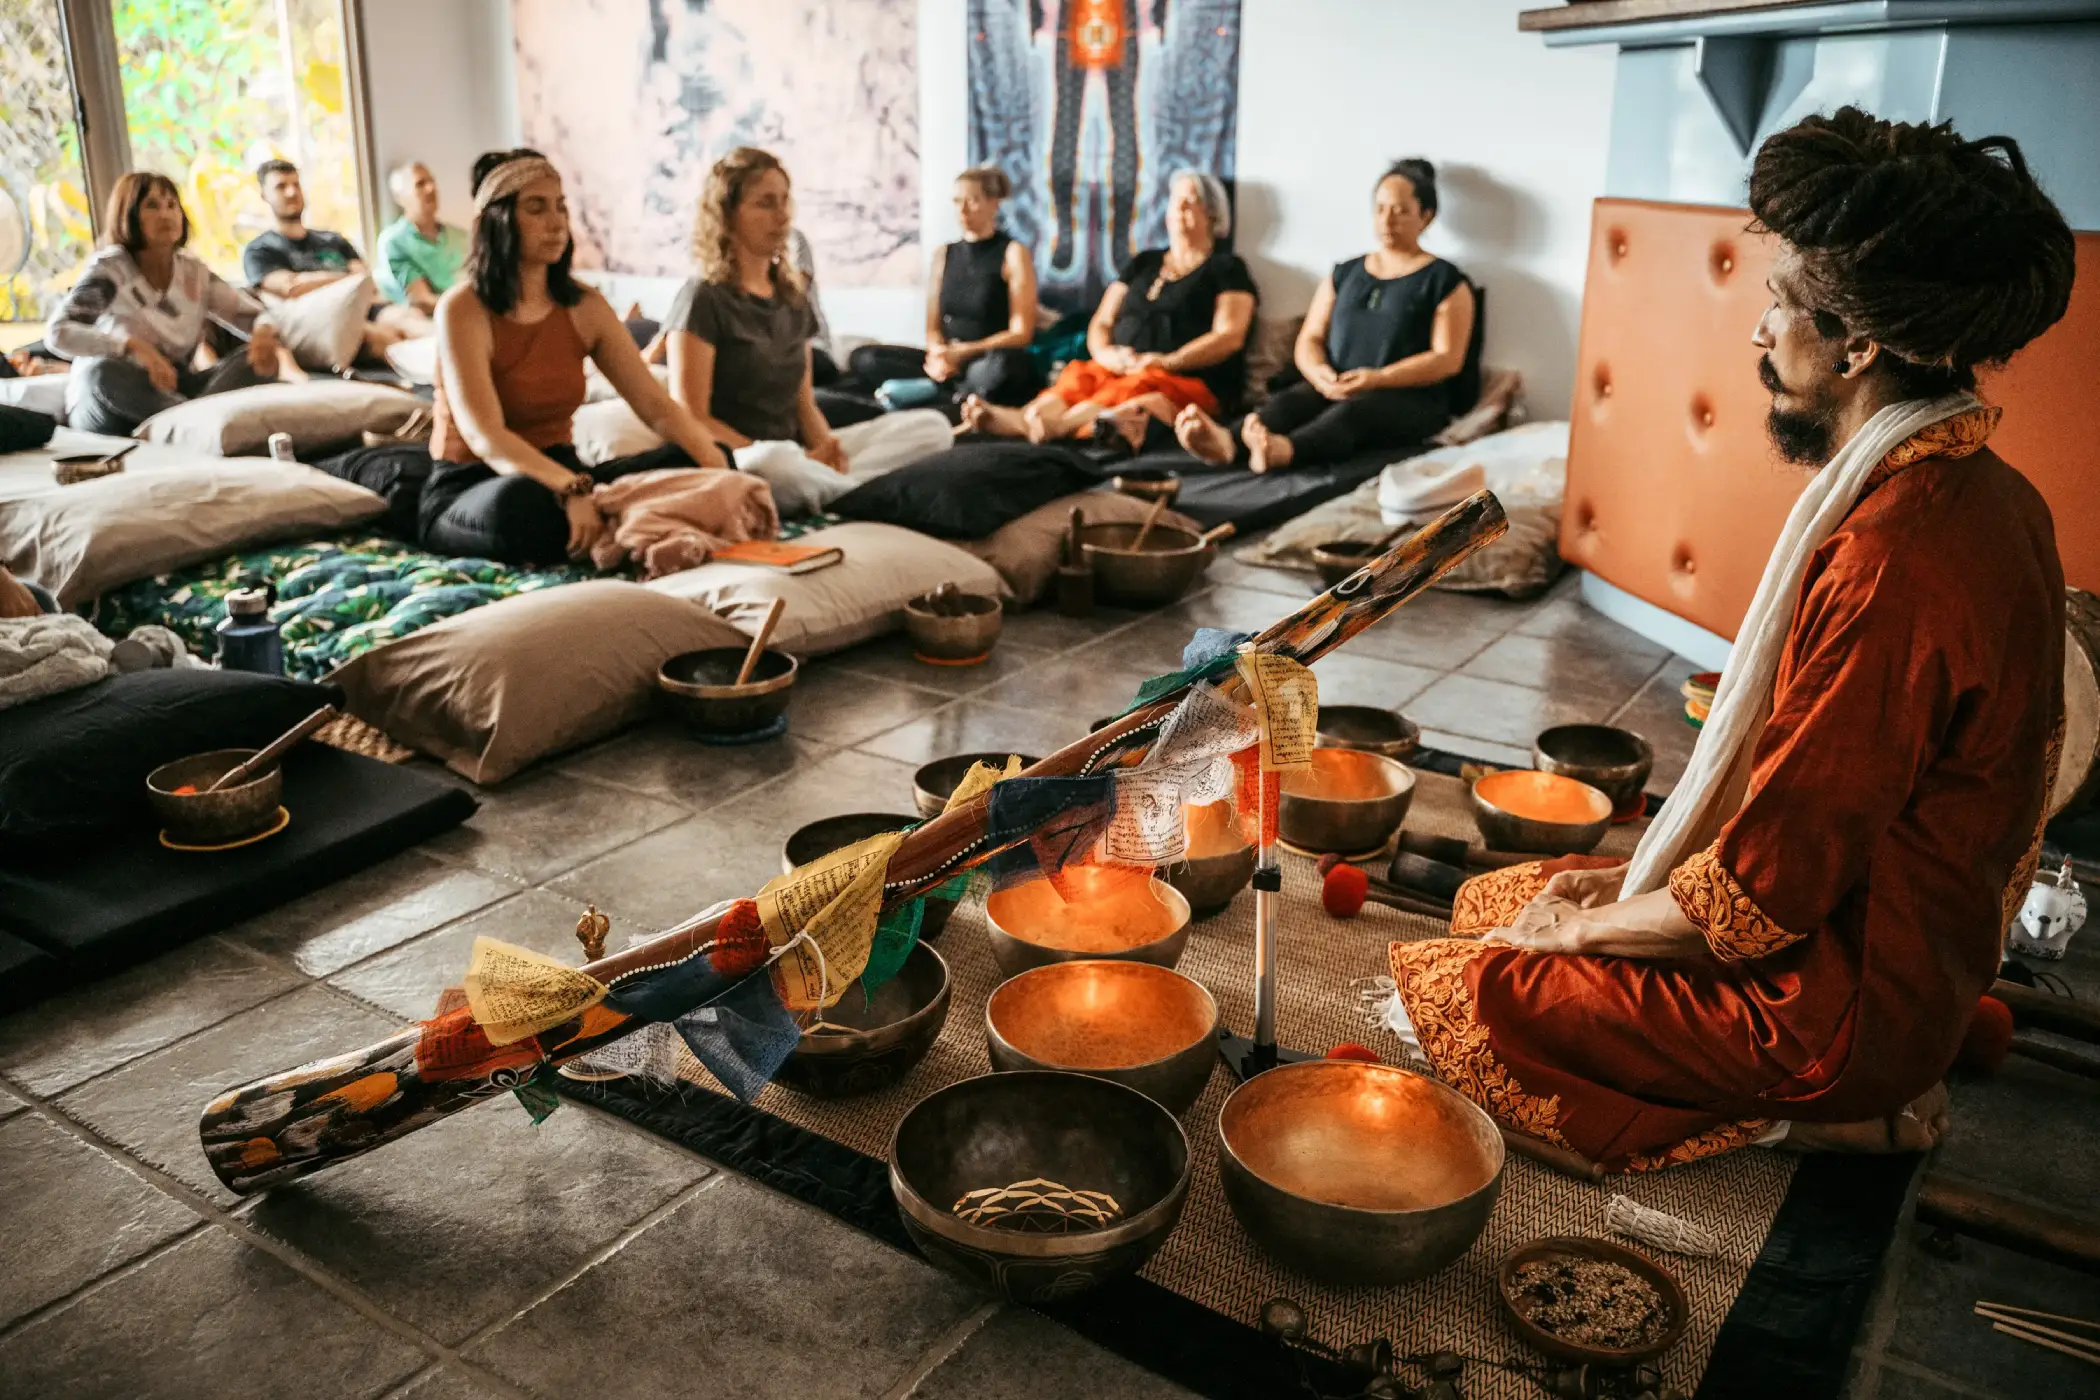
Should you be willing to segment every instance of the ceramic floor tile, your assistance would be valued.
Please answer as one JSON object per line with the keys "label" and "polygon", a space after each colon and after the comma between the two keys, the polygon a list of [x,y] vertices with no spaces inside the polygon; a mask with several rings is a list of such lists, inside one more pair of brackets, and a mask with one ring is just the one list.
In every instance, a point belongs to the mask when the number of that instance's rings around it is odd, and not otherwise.
{"label": "ceramic floor tile", "polygon": [[1668,648],[1655,643],[1587,606],[1577,594],[1559,595],[1529,611],[1515,629],[1519,634],[1541,637],[1559,637],[1595,651],[1645,656],[1659,663],[1668,656]]}
{"label": "ceramic floor tile", "polygon": [[1218,586],[1182,601],[1159,616],[1186,625],[1183,640],[1199,626],[1248,633],[1258,633],[1294,611],[1314,594],[1309,590],[1292,599],[1270,591],[1231,586]]}
{"label": "ceramic floor tile", "polygon": [[1913,1249],[1898,1297],[1896,1325],[1886,1355],[2006,1399],[2091,1394],[2095,1370],[2091,1365],[1994,1332],[1990,1323],[1972,1313],[1976,1301],[1991,1301],[2082,1318],[2100,1318],[2100,1279],[1963,1237],[1957,1260],[1944,1260],[1922,1248]]}
{"label": "ceramic floor tile", "polygon": [[1520,747],[1424,727],[1420,733],[1423,746],[1472,760],[1512,767],[1529,767],[1531,760],[1529,747]]}
{"label": "ceramic floor tile", "polygon": [[1978,1400],[1982,1396],[1993,1400],[2025,1400],[2010,1393],[1979,1389],[1953,1382],[1923,1368],[1899,1362],[1885,1363],[1871,1373],[1871,1380],[1863,1375],[1861,1390],[1847,1392],[1846,1400]]}
{"label": "ceramic floor tile", "polygon": [[409,852],[327,885],[312,894],[235,926],[226,936],[252,949],[288,960],[309,976],[322,977],[518,892],[520,887],[514,882]]}
{"label": "ceramic floor tile", "polygon": [[992,687],[975,698],[996,704],[1077,719],[1084,727],[1097,718],[1121,713],[1129,706],[1140,684],[1158,672],[1129,666],[1116,666],[1091,657],[1087,648],[1050,659]]}
{"label": "ceramic floor tile", "polygon": [[[473,941],[480,935],[540,952],[574,965],[584,960],[573,930],[586,902],[537,889],[490,907],[467,919],[410,942],[328,979],[330,984],[408,1021],[430,1017],[437,998],[445,988],[459,984],[467,969]],[[618,910],[608,910],[614,917],[608,947],[616,949],[656,931],[620,918]]]}
{"label": "ceramic floor tile", "polygon": [[1037,607],[1019,612],[1010,612],[1002,632],[1002,641],[1049,652],[1059,652],[1087,644],[1138,620],[1146,614],[1116,608],[1098,607],[1089,618],[1070,618],[1056,611],[1054,592]]}
{"label": "ceramic floor tile", "polygon": [[1322,591],[1317,574],[1310,570],[1289,569],[1244,562],[1237,555],[1225,554],[1214,561],[1206,575],[1215,584],[1236,588],[1270,593],[1299,603]]}
{"label": "ceramic floor tile", "polygon": [[1644,736],[1654,750],[1655,761],[1647,789],[1653,793],[1666,794],[1674,788],[1692,754],[1699,732],[1686,723],[1680,685],[1693,666],[1679,657],[1644,685],[1608,722]]}
{"label": "ceramic floor tile", "polygon": [[1348,653],[1404,662],[1433,670],[1452,670],[1466,663],[1527,616],[1527,606],[1482,597],[1429,591],[1422,593],[1343,645]]}
{"label": "ceramic floor tile", "polygon": [[694,739],[680,722],[668,719],[655,721],[573,756],[560,765],[561,772],[626,788],[701,811],[830,754],[830,747],[791,734],[777,741],[745,745],[712,746]]}
{"label": "ceramic floor tile", "polygon": [[465,1356],[546,1400],[582,1395],[665,1395],[690,1393],[699,1382],[709,1394],[745,1397],[875,1397],[884,1394],[947,1331],[982,1302],[980,1294],[826,1216],[733,1177],[702,1192],[516,1321],[467,1349]]}
{"label": "ceramic floor tile", "polygon": [[1440,673],[1405,664],[1351,653],[1346,646],[1320,659],[1312,668],[1318,683],[1320,705],[1354,705],[1404,711],[1412,700],[1440,678]]}
{"label": "ceramic floor tile", "polygon": [[791,735],[836,746],[849,746],[919,718],[946,703],[951,697],[940,692],[825,665],[821,660],[812,664],[798,680],[788,715]]}
{"label": "ceramic floor tile", "polygon": [[398,1400],[506,1400],[513,1392],[508,1386],[499,1389],[463,1367],[448,1366],[431,1372],[400,1392]]}
{"label": "ceramic floor tile", "polygon": [[202,1107],[223,1092],[314,1060],[349,1052],[386,1038],[402,1027],[402,1019],[374,1011],[327,987],[309,986],[239,1014],[201,1034],[148,1055],[54,1099],[54,1106],[140,1159],[226,1205],[240,1199],[220,1184],[205,1159],[197,1131]]}
{"label": "ceramic floor tile", "polygon": [[688,815],[686,809],[667,802],[589,782],[552,770],[537,772],[485,794],[483,809],[469,822],[426,843],[425,849],[464,861],[480,869],[530,884],[539,883]]}
{"label": "ceramic floor tile", "polygon": [[0,1121],[4,1121],[27,1108],[26,1102],[7,1089],[4,1085],[0,1085]]}
{"label": "ceramic floor tile", "polygon": [[205,1228],[73,1303],[0,1340],[0,1370],[11,1394],[143,1400],[193,1400],[239,1393],[296,1396],[301,1400],[346,1400],[379,1395],[427,1363],[423,1351],[373,1323],[281,1262],[220,1228]]}
{"label": "ceramic floor tile", "polygon": [[338,1167],[268,1192],[245,1217],[252,1226],[300,1250],[401,1318],[450,1346],[527,1304],[656,1208],[709,1173],[697,1156],[587,1109],[568,1104],[537,1127],[510,1095],[500,1095]]}
{"label": "ceramic floor tile", "polygon": [[0,1124],[0,1182],[5,1182],[6,1226],[0,1229],[0,1327],[42,1307],[202,1223],[198,1215],[100,1149],[34,1113]]}
{"label": "ceramic floor tile", "polygon": [[958,697],[975,693],[1053,655],[1051,650],[1027,646],[1009,639],[1002,633],[988,656],[979,663],[966,666],[936,665],[916,659],[910,639],[902,635],[891,635],[810,664]]}
{"label": "ceramic floor tile", "polygon": [[862,744],[862,750],[916,766],[956,754],[999,750],[1041,758],[1084,736],[1088,723],[1074,716],[1017,708],[969,698]]}
{"label": "ceramic floor tile", "polygon": [[1616,707],[1558,696],[1529,688],[1462,675],[1452,675],[1435,682],[1408,705],[1407,714],[1422,727],[1513,746],[1527,753],[1538,732],[1553,725],[1604,720]]}
{"label": "ceramic floor tile", "polygon": [[1656,672],[1659,659],[1651,653],[1601,649],[1564,633],[1540,637],[1516,632],[1497,640],[1461,668],[1460,674],[1526,686],[1610,714],[1619,710]]}
{"label": "ceramic floor tile", "polygon": [[1934,1169],[2056,1211],[2077,1203],[2089,1208],[2100,1203],[2100,1081],[2014,1055],[1994,1074],[1986,1078],[1957,1072],[1950,1080],[1953,1102],[1951,1131],[1934,1159]]}
{"label": "ceramic floor tile", "polygon": [[972,1334],[959,1350],[913,1389],[912,1400],[1181,1400],[1193,1393],[1092,1343],[1056,1323],[1025,1308],[1006,1307]]}
{"label": "ceramic floor tile", "polygon": [[33,1094],[52,1095],[300,985],[300,977],[209,937],[171,951],[115,977],[90,984],[0,1021],[0,1067]]}

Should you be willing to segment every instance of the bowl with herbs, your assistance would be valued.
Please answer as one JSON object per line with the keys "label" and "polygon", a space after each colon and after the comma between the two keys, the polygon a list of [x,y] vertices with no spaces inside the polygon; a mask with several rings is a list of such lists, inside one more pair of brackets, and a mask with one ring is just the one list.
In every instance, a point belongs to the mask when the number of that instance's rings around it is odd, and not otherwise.
{"label": "bowl with herbs", "polygon": [[1551,1357],[1581,1363],[1628,1365],[1658,1356],[1679,1342],[1688,1325],[1688,1303],[1682,1287],[1671,1275],[1645,1256],[1604,1239],[1548,1236],[1519,1247],[1503,1261],[1498,1277],[1500,1299],[1522,1341]]}

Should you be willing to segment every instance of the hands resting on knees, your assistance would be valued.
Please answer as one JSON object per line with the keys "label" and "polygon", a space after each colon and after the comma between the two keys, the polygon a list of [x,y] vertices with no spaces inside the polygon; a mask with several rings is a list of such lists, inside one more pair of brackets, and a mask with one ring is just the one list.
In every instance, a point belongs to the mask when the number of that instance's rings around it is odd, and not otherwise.
{"label": "hands resting on knees", "polygon": [[1627,863],[1597,869],[1564,871],[1551,877],[1544,889],[1520,912],[1510,927],[1488,934],[1488,939],[1533,952],[1667,959],[1703,956],[1709,951],[1702,933],[1687,919],[1667,888],[1621,900]]}

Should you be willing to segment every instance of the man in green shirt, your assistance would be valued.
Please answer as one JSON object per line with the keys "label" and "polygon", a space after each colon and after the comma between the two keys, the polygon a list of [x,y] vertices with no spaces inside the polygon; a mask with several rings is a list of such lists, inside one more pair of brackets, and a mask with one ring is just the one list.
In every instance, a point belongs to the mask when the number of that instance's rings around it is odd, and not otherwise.
{"label": "man in green shirt", "polygon": [[432,173],[419,162],[398,167],[389,178],[389,188],[403,216],[383,230],[378,242],[379,258],[374,280],[390,299],[428,315],[434,312],[438,298],[457,278],[468,251],[467,235],[461,230],[438,221],[438,190]]}

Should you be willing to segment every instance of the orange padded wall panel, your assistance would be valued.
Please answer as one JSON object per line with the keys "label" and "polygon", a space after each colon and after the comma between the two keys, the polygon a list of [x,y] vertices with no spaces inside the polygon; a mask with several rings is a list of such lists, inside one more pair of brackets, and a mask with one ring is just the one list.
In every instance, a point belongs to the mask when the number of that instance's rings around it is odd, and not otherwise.
{"label": "orange padded wall panel", "polygon": [[[1762,427],[1769,400],[1757,377],[1751,334],[1767,303],[1768,240],[1745,233],[1747,210],[1606,199],[1595,204],[1574,401],[1562,550],[1568,560],[1626,591],[1724,637],[1734,637],[1784,519],[1806,478],[1774,457]],[[1984,386],[1987,397],[2007,407],[2006,421],[1993,445],[2042,489],[2055,514],[2067,576],[2077,586],[2100,589],[2100,439],[2085,428],[2100,379],[2100,235],[2080,235],[2078,283],[2071,315]]]}

